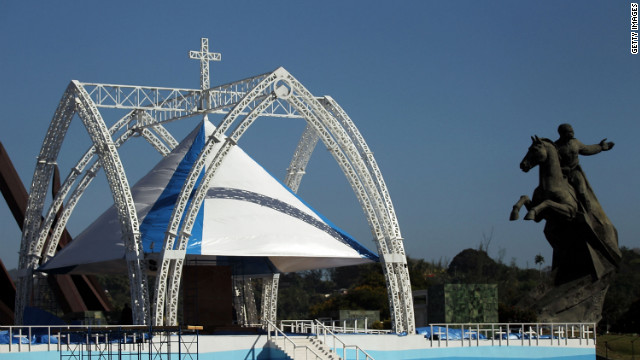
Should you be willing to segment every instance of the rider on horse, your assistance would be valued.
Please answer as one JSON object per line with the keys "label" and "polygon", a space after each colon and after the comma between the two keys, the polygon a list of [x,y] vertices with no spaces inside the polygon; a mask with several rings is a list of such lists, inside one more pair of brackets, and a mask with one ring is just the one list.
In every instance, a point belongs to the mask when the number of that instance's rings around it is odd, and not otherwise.
{"label": "rider on horse", "polygon": [[592,209],[591,201],[587,195],[588,189],[588,184],[585,176],[579,164],[579,155],[592,155],[600,153],[602,151],[607,151],[613,148],[614,142],[607,142],[604,138],[599,144],[589,145],[585,145],[575,138],[573,129],[570,124],[561,124],[558,128],[558,132],[560,137],[555,143],[560,161],[561,168],[564,175],[575,190],[577,194],[579,202],[584,206],[586,212],[590,212]]}

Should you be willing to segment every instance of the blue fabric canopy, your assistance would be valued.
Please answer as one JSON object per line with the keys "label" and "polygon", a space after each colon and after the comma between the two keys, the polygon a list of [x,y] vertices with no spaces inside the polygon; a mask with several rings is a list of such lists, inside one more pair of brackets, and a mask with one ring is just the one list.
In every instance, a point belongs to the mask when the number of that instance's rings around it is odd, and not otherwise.
{"label": "blue fabric canopy", "polygon": [[[233,146],[216,173],[196,218],[187,247],[187,260],[207,261],[231,265],[236,273],[250,275],[298,271],[360,264],[378,260],[378,256],[316,211],[275,178],[237,146]],[[215,127],[206,119],[169,154],[165,157],[145,176],[131,188],[140,224],[141,239],[146,256],[150,259],[157,259],[163,247],[165,233],[181,189],[205,144]],[[51,260],[41,267],[39,271],[64,273],[83,273],[126,272],[125,251],[115,208],[111,207]]]}

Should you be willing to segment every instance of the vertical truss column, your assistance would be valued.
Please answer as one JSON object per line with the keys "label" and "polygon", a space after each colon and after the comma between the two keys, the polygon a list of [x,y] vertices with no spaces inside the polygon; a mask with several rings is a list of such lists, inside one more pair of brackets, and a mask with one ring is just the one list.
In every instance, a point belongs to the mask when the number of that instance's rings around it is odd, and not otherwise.
{"label": "vertical truss column", "polygon": [[253,285],[253,278],[248,278],[244,283],[244,303],[246,311],[247,317],[247,321],[246,325],[248,326],[258,324],[258,316]]}
{"label": "vertical truss column", "polygon": [[239,277],[233,277],[233,300],[236,316],[237,322],[239,325],[243,325],[247,324],[247,310],[245,304],[243,290],[243,279]]}
{"label": "vertical truss column", "polygon": [[254,291],[253,292],[252,279],[250,278],[244,278],[237,276],[239,277],[234,277],[234,303],[238,325],[249,326],[258,322]]}
{"label": "vertical truss column", "polygon": [[280,274],[276,273],[270,278],[263,278],[263,293],[261,305],[262,311],[262,324],[265,325],[267,320],[275,324],[277,320],[277,291],[279,283],[279,278]]}

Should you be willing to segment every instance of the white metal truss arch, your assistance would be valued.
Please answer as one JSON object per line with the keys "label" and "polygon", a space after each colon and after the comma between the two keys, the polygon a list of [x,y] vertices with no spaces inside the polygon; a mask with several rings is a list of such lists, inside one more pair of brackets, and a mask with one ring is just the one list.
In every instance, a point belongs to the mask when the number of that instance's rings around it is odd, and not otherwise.
{"label": "white metal truss arch", "polygon": [[[89,161],[95,154],[95,150],[93,145],[78,164],[74,167],[65,180],[50,206],[44,221],[40,228],[36,247],[41,248],[45,243],[58,213],[77,178],[81,175],[84,168]],[[64,231],[70,215],[78,201],[90,183],[101,166],[100,161],[95,161],[88,170],[87,170],[75,190],[73,191],[71,199],[67,204],[63,213],[57,220],[53,234],[47,243],[46,248],[42,253],[42,263],[46,262],[54,255],[63,231]],[[127,132],[114,143],[118,147],[131,136],[132,132]]]}
{"label": "white metal truss arch", "polygon": [[[412,293],[403,242],[397,217],[388,190],[376,161],[373,155],[361,134],[353,122],[342,108],[338,104],[334,99],[329,96],[325,96],[321,101],[324,107],[333,114],[340,122],[348,133],[370,172],[374,177],[375,184],[383,199],[385,208],[389,217],[389,221],[393,235],[391,239],[391,247],[393,256],[389,259],[385,259],[385,263],[391,263],[394,269],[400,289],[402,305],[407,311],[406,317],[408,325],[407,331],[411,332],[415,331],[415,317],[413,312]],[[393,261],[400,257],[399,261]],[[412,302],[407,302],[408,298]]]}
{"label": "white metal truss arch", "polygon": [[[325,124],[335,138],[338,144],[354,167],[343,166],[343,170],[352,184],[357,196],[360,188],[364,184],[368,193],[374,199],[373,204],[377,214],[383,218],[386,241],[382,242],[378,236],[378,250],[384,263],[394,324],[394,329],[398,332],[415,332],[412,299],[410,289],[410,285],[404,252],[397,253],[398,248],[395,243],[400,242],[390,228],[390,219],[387,212],[393,212],[393,208],[390,208],[383,203],[369,172],[364,166],[362,158],[356,149],[353,141],[332,115],[319,105],[319,103],[291,74],[287,74],[288,82],[295,91]],[[371,225],[376,226],[377,221],[374,215],[370,211],[368,199],[359,198],[364,210],[368,213]],[[296,104],[296,97],[292,96],[291,102],[299,112],[303,113],[307,110],[300,104]],[[332,153],[342,167],[341,154],[333,149]],[[313,117],[305,114],[305,118],[311,125]],[[353,168],[357,173],[357,177],[351,177],[350,171]],[[332,149],[331,143],[324,140],[326,146]],[[378,233],[377,229],[371,229],[374,234]],[[382,181],[382,185],[386,192],[386,187]],[[363,138],[360,143],[364,144]]]}
{"label": "white metal truss arch", "polygon": [[[178,144],[162,125],[156,125],[153,129],[160,133],[166,133],[161,136],[167,145],[161,142],[154,133],[146,128],[139,129],[136,124],[140,122],[139,117],[134,117],[133,113],[129,113],[113,125],[109,130],[111,137],[123,129],[127,129],[115,139],[114,143],[117,148],[130,139],[138,132],[142,132],[145,139],[164,156]],[[72,213],[79,200],[101,167],[101,163],[96,160],[84,174],[69,198],[61,214],[57,219],[55,227],[43,253],[41,263],[44,263],[54,256],[58,243]],[[38,239],[38,247],[45,243],[47,235],[64,201],[73,185],[91,160],[96,156],[95,147],[91,146],[72,169],[62,184],[47,213],[44,224],[40,227],[40,235]],[[134,127],[129,125],[135,121]]]}
{"label": "white metal truss arch", "polygon": [[[94,146],[91,146],[71,170],[65,179],[53,200],[39,230],[39,234],[35,247],[38,252],[42,254],[42,262],[46,262],[49,258],[53,256],[60,239],[62,232],[66,226],[69,216],[78,200],[72,202],[73,206],[66,211],[67,214],[63,214],[56,224],[56,228],[48,243],[44,252],[41,250],[45,243],[48,235],[59,211],[62,206],[64,201],[72,187],[85,168],[92,160],[96,154]],[[80,192],[74,191],[75,196],[80,197],[100,167],[100,163],[96,161],[85,174],[81,183],[87,182]],[[109,134],[112,135],[121,129],[131,121],[131,117],[127,115],[109,129]],[[117,148],[133,134],[133,130],[129,130],[121,135],[115,142]],[[91,176],[86,175],[91,174]]]}
{"label": "white metal truss arch", "polygon": [[[20,324],[31,286],[33,271],[42,258],[43,262],[53,256],[69,218],[79,199],[104,162],[103,156],[114,156],[105,144],[111,140],[111,136],[125,128],[125,131],[112,144],[114,150],[138,132],[165,156],[178,142],[159,124],[155,124],[150,128],[158,133],[168,145],[163,144],[151,130],[139,127],[142,123],[141,118],[130,113],[114,124],[108,131],[95,107],[93,112],[88,112],[81,101],[82,91],[80,83],[72,82],[65,92],[43,143],[40,159],[48,159],[37,164],[24,226],[20,257],[20,280],[16,297],[16,323]],[[45,193],[51,178],[51,172],[71,120],[77,112],[83,121],[94,143],[71,170],[51,203],[45,217],[41,216],[44,208]],[[56,217],[75,182],[96,155],[101,158],[91,165],[74,190],[62,213],[56,221]],[[96,152],[96,136],[102,136],[101,148],[109,151]],[[143,299],[131,299],[137,303],[142,303]],[[84,96],[85,101],[90,104],[91,100]],[[148,123],[149,116],[145,114],[145,119]],[[54,220],[56,225],[52,231]],[[119,165],[114,168],[123,168]],[[90,126],[87,122],[95,124]],[[99,133],[95,134],[97,128]]]}
{"label": "white metal truss arch", "polygon": [[26,305],[33,278],[33,271],[39,259],[39,254],[34,247],[36,244],[37,230],[40,226],[42,209],[44,208],[46,193],[63,139],[75,111],[74,88],[71,83],[67,88],[55,113],[46,135],[36,164],[24,221],[19,258],[19,270],[18,275],[19,279],[16,290],[15,323],[22,324],[24,309]]}
{"label": "white metal truss arch", "polygon": [[165,156],[179,144],[175,139],[162,125],[157,123],[154,118],[145,111],[135,110],[129,114],[136,119],[136,126],[135,130],[139,132],[141,136],[145,138],[162,156]]}
{"label": "white metal truss arch", "polygon": [[[204,198],[211,179],[226,154],[257,116],[272,104],[276,97],[271,90],[272,86],[279,77],[280,68],[259,82],[227,115],[206,142],[188,176],[181,190],[173,210],[168,228],[165,237],[163,249],[161,256],[162,262],[159,273],[156,279],[156,301],[154,309],[154,323],[161,326],[164,322],[163,313],[166,317],[167,325],[175,324],[177,320],[178,298],[182,268],[186,251],[187,242],[198,211]],[[217,151],[211,164],[206,170],[196,190],[196,182],[208,159],[214,150],[214,145],[221,142],[224,133],[242,113],[244,109],[259,97],[265,98],[245,119],[252,119],[245,125],[241,124],[235,129],[233,134],[226,139],[221,149]],[[182,227],[178,233],[180,221],[185,213],[186,205],[194,188],[196,192],[187,211]],[[165,310],[165,293],[168,293],[169,297]],[[180,242],[174,251],[176,236]]]}
{"label": "white metal truss arch", "polygon": [[120,223],[126,253],[125,253],[130,281],[132,306],[134,317],[133,321],[137,324],[147,324],[149,317],[149,302],[146,275],[143,271],[144,255],[140,239],[139,224],[130,188],[116,147],[98,110],[82,86],[75,81],[76,91],[76,98],[78,114],[89,134],[95,147],[109,184]]}
{"label": "white metal truss arch", "polygon": [[375,182],[384,199],[395,234],[395,238],[401,239],[400,230],[392,202],[387,188],[376,161],[371,150],[370,150],[363,137],[353,122],[346,113],[331,96],[324,96],[320,101],[324,107],[334,115],[340,122],[348,133],[350,138],[354,140],[353,142],[370,171],[374,176]]}
{"label": "white metal truss arch", "polygon": [[[169,297],[166,308],[167,324],[175,323],[180,275],[186,246],[194,221],[212,177],[231,147],[235,145],[244,132],[261,112],[268,107],[269,96],[252,110],[215,153],[214,159],[197,187],[195,181],[204,167],[205,159],[211,155],[214,143],[223,142],[224,134],[231,125],[258,96],[264,96],[265,89],[274,84],[273,101],[277,98],[285,99],[308,123],[331,152],[345,174],[364,210],[377,241],[378,250],[385,266],[385,272],[394,322],[394,329],[398,332],[415,333],[410,292],[403,291],[409,284],[398,284],[409,279],[398,272],[406,268],[406,259],[403,253],[394,252],[393,243],[396,239],[386,207],[368,169],[350,137],[333,115],[322,106],[316,98],[283,68],[279,68],[249,92],[226,116],[207,142],[180,193],[165,240],[162,257],[163,263],[156,288],[155,325],[161,325],[164,321],[161,316],[164,305],[162,294],[168,291]],[[184,213],[187,200],[195,188],[196,193],[186,212],[183,225],[178,233],[177,226]],[[175,237],[179,238],[179,246],[174,250]],[[281,87],[276,85],[282,81]]]}
{"label": "white metal truss arch", "polygon": [[[402,293],[398,290],[402,287],[398,282],[398,278],[396,274],[396,267],[388,260],[391,260],[389,249],[389,234],[385,222],[381,223],[379,216],[384,213],[374,207],[380,203],[372,200],[368,192],[372,187],[365,188],[366,182],[359,177],[368,174],[362,172],[363,168],[358,162],[357,152],[355,157],[356,163],[353,165],[354,155],[348,147],[353,145],[348,138],[338,136],[336,140],[332,138],[321,138],[334,157],[349,181],[366,215],[375,238],[378,252],[381,256],[388,292],[389,302],[394,330],[398,332],[407,332],[408,322],[407,310],[402,308]],[[320,110],[318,115],[306,108],[305,104],[293,96],[291,100],[294,107],[300,112],[305,114],[305,118],[309,123],[314,125],[323,121],[331,126],[329,132],[344,135],[341,128],[331,121],[333,118]],[[295,87],[305,95],[305,100],[316,110],[322,109],[316,101],[300,83],[295,83]],[[403,256],[393,256],[398,261],[407,261]],[[347,151],[342,152],[345,146]]]}
{"label": "white metal truss arch", "polygon": [[297,192],[307,165],[319,139],[313,127],[309,125],[307,125],[300,139],[292,159],[285,178],[285,184],[295,193]]}

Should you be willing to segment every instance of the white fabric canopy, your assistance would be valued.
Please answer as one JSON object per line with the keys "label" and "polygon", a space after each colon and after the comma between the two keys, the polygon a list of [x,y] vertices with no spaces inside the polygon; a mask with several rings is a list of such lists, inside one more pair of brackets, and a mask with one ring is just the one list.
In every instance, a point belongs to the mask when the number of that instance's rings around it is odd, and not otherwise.
{"label": "white fabric canopy", "polygon": [[[297,271],[359,264],[375,261],[379,258],[309,206],[271,175],[236,145],[231,150],[216,174],[198,215],[187,248],[187,260],[210,261],[217,263],[233,265],[234,273],[250,275]],[[132,188],[146,258],[157,259],[162,249],[164,236],[173,208],[183,184],[214,126],[206,119]],[[111,207],[46,264],[40,267],[40,271],[59,273],[83,273],[126,272],[125,250],[115,208]]]}

